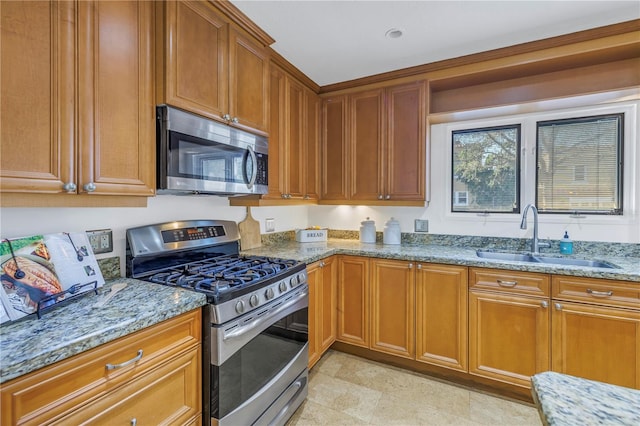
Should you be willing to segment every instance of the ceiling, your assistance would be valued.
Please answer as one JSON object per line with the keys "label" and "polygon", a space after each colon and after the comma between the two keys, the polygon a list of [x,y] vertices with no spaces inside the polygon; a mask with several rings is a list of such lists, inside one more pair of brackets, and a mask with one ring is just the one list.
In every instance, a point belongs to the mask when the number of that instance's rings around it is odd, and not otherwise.
{"label": "ceiling", "polygon": [[[234,5],[277,41],[271,47],[317,84],[323,86],[404,68],[574,32],[640,18],[640,1],[584,1],[580,0],[496,1],[441,1],[419,0],[410,1],[394,0],[376,1],[354,0],[335,1],[327,0],[230,0]],[[385,38],[385,33],[392,28],[403,30],[402,38]]]}

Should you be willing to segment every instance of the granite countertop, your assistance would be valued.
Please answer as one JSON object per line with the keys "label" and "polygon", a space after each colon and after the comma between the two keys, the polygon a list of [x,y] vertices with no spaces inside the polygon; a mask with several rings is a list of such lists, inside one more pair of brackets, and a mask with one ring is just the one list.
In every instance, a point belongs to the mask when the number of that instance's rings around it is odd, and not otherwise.
{"label": "granite countertop", "polygon": [[[603,260],[620,267],[619,269],[609,269],[577,266],[507,261],[479,258],[476,254],[476,248],[468,248],[464,245],[407,244],[397,245],[385,245],[381,243],[361,243],[357,240],[349,239],[331,238],[325,242],[301,243],[294,241],[280,241],[242,252],[244,254],[293,259],[309,264],[335,254],[342,254],[391,259],[482,267],[589,277],[640,282],[640,258],[619,255],[615,256],[593,256],[598,260]],[[562,257],[559,253],[548,252],[544,255]],[[587,256],[574,255],[564,257],[583,258],[591,258]]]}
{"label": "granite countertop", "polygon": [[[39,320],[34,314],[15,322],[2,324],[0,328],[0,384],[4,382],[150,326],[200,307],[206,304],[206,296],[196,292],[146,282],[133,279],[119,278],[107,282],[99,291],[99,295],[91,292],[45,312]],[[102,309],[93,307],[110,289],[113,284],[127,282],[128,286],[116,294]]]}
{"label": "granite countertop", "polygon": [[532,385],[532,394],[540,414],[543,423],[548,426],[577,424],[590,425],[603,424],[636,426],[640,424],[640,390],[632,389],[580,378],[553,372],[546,372],[534,375],[531,379]]}

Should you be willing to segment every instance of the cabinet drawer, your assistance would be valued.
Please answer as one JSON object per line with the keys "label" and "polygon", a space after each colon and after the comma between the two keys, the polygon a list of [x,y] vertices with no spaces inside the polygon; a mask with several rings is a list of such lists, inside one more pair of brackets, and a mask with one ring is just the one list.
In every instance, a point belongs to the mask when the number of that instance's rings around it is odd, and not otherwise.
{"label": "cabinet drawer", "polygon": [[131,425],[136,423],[142,425],[177,424],[188,424],[201,415],[201,395],[199,391],[201,384],[200,366],[201,354],[200,348],[195,348],[172,359],[146,374],[67,416],[55,422],[55,424],[68,425],[90,424],[95,425]]}
{"label": "cabinet drawer", "polygon": [[640,309],[640,283],[633,283],[622,281],[563,276],[552,276],[552,297],[556,299],[611,306]]}
{"label": "cabinet drawer", "polygon": [[[64,414],[99,397],[123,384],[140,376],[167,359],[191,347],[196,347],[200,345],[201,323],[200,310],[195,310],[77,355],[4,384],[1,392],[2,424],[43,424],[55,419]],[[124,363],[136,357],[142,349],[142,357],[138,360],[120,368],[108,369],[107,364],[115,365]]]}
{"label": "cabinet drawer", "polygon": [[470,268],[469,273],[469,287],[474,290],[482,290],[497,291],[541,297],[548,297],[550,293],[550,280],[548,275],[544,274],[515,271],[479,268]]}

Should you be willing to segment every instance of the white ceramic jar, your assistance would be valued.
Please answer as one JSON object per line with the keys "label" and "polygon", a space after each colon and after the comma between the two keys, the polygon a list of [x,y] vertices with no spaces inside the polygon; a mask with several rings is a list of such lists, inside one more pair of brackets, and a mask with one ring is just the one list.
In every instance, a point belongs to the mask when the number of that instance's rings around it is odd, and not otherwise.
{"label": "white ceramic jar", "polygon": [[375,222],[367,217],[366,220],[361,222],[360,231],[360,242],[365,243],[376,243],[376,233]]}
{"label": "white ceramic jar", "polygon": [[394,244],[399,245],[401,242],[401,234],[400,225],[398,221],[392,217],[386,222],[383,234],[383,244]]}

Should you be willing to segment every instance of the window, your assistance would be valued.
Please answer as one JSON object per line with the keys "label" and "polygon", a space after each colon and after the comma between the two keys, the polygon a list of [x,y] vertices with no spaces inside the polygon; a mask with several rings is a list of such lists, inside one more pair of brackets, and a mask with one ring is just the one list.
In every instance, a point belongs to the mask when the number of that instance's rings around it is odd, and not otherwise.
{"label": "window", "polygon": [[621,198],[622,200],[622,178],[623,114],[615,114],[549,121],[537,122],[537,155],[536,204],[540,212],[562,213],[575,211],[606,214],[622,214]]}
{"label": "window", "polygon": [[468,192],[466,191],[455,191],[454,194],[454,206],[467,206],[468,204]]}
{"label": "window", "polygon": [[[506,213],[519,212],[519,183],[520,177],[519,162],[520,140],[520,124],[506,126],[452,131],[452,212],[485,212]],[[464,202],[458,197],[464,192]]]}

